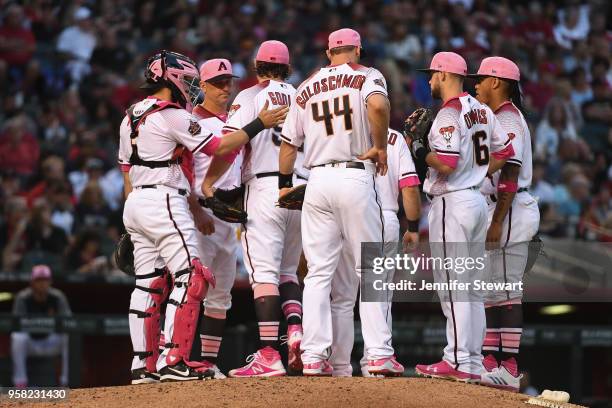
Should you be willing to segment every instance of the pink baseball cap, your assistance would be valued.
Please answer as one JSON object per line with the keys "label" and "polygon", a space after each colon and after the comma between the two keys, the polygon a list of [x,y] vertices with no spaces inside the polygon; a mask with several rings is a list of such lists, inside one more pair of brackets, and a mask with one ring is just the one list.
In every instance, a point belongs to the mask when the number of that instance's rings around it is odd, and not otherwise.
{"label": "pink baseball cap", "polygon": [[32,268],[31,276],[31,280],[46,279],[51,279],[51,269],[46,265],[37,265]]}
{"label": "pink baseball cap", "polygon": [[361,47],[361,41],[360,36],[358,32],[349,28],[343,28],[333,32],[329,35],[328,42],[328,49],[331,50],[331,49],[346,46],[352,46]]}
{"label": "pink baseball cap", "polygon": [[201,81],[210,81],[216,79],[220,79],[237,77],[239,76],[234,75],[232,70],[232,66],[229,60],[220,58],[218,59],[212,59],[205,62],[201,65],[199,72]]}
{"label": "pink baseball cap", "polygon": [[478,70],[477,74],[470,74],[469,77],[489,76],[516,81],[520,81],[520,71],[517,65],[509,59],[502,57],[495,56],[483,59]]}
{"label": "pink baseball cap", "polygon": [[262,43],[259,48],[255,59],[256,61],[265,62],[288,65],[290,61],[289,51],[286,45],[282,42],[274,40],[270,40]]}
{"label": "pink baseball cap", "polygon": [[430,67],[426,69],[417,69],[417,71],[430,72],[447,72],[465,76],[467,75],[467,64],[463,57],[456,53],[452,52],[438,52],[433,57],[430,64]]}

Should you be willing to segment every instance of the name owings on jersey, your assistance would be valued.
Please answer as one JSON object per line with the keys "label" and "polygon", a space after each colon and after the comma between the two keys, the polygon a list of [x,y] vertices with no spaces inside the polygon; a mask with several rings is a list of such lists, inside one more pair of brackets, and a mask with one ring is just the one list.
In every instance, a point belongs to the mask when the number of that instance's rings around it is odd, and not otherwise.
{"label": "name owings on jersey", "polygon": [[296,103],[303,109],[308,100],[312,97],[321,93],[335,90],[341,88],[346,88],[361,89],[365,81],[366,77],[363,75],[358,75],[340,74],[327,77],[306,86],[296,98]]}
{"label": "name owings on jersey", "polygon": [[474,109],[464,115],[464,119],[468,129],[469,129],[475,124],[487,124],[487,118],[485,109]]}

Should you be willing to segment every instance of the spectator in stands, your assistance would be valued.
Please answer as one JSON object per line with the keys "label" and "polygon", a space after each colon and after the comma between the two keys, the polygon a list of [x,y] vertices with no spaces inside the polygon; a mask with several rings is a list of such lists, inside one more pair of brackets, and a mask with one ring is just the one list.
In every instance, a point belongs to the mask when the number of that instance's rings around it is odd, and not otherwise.
{"label": "spectator in stands", "polygon": [[80,7],[74,13],[74,20],[76,24],[65,29],[59,36],[57,43],[57,50],[65,55],[67,62],[67,67],[71,75],[73,81],[80,82],[83,77],[90,73],[90,67],[89,62],[96,45],[97,40],[93,22],[91,18],[91,11],[85,7]]}
{"label": "spectator in stands", "polygon": [[52,213],[48,202],[44,198],[40,198],[34,205],[28,226],[25,233],[26,239],[26,253],[24,257],[24,263],[27,263],[26,259],[33,258],[38,261],[43,260],[48,264],[53,265],[56,269],[62,266],[60,261],[68,244],[66,232],[52,223]]}
{"label": "spectator in stands", "polygon": [[29,130],[29,121],[25,115],[20,115],[7,121],[0,137],[0,169],[6,170],[8,169],[13,170],[19,175],[26,179],[34,173],[38,164],[39,154],[40,154],[38,141]]}
{"label": "spectator in stands", "polygon": [[23,255],[26,249],[25,233],[29,220],[29,215],[26,201],[23,197],[13,196],[7,200],[5,205],[3,222],[0,226],[0,246],[2,249],[2,269],[6,272],[13,272],[20,266]]}
{"label": "spectator in stands", "polygon": [[101,249],[102,241],[100,235],[94,230],[85,229],[76,235],[73,243],[68,251],[65,263],[67,271],[74,271],[80,274],[88,274],[93,275],[105,273],[109,268],[108,258],[103,254]]}
{"label": "spectator in stands", "polygon": [[7,7],[2,24],[0,27],[0,60],[6,61],[12,69],[22,70],[32,57],[36,47],[36,40],[30,29],[26,26],[22,7],[16,4],[12,4]]}
{"label": "spectator in stands", "polygon": [[552,99],[546,109],[544,114],[544,118],[537,127],[535,141],[535,158],[543,160],[550,160],[554,161],[558,159],[558,155],[559,147],[562,141],[567,140],[575,141],[578,138],[575,126],[568,116],[567,110],[560,99]]}
{"label": "spectator in stands", "polygon": [[84,228],[91,229],[104,229],[108,223],[111,211],[105,201],[101,187],[96,179],[89,182],[82,191],[79,202],[75,208],[75,217],[74,232],[77,233]]}
{"label": "spectator in stands", "polygon": [[[11,337],[11,352],[13,364],[13,382],[16,387],[23,388],[29,386],[26,365],[27,356],[53,356],[62,355],[62,368],[60,378],[60,385],[68,386],[68,338],[67,334],[49,333],[40,333],[12,332]],[[18,317],[42,316],[47,317],[67,317],[71,315],[71,311],[65,295],[57,289],[51,287],[51,269],[45,265],[37,265],[32,268],[30,287],[22,290],[16,295],[13,307],[13,314]]]}
{"label": "spectator in stands", "polygon": [[558,10],[558,14],[559,24],[554,29],[554,34],[556,42],[562,47],[568,50],[572,48],[574,41],[579,41],[585,39],[588,34],[590,29],[589,16],[589,5],[584,5],[580,6],[573,4],[565,9]]}

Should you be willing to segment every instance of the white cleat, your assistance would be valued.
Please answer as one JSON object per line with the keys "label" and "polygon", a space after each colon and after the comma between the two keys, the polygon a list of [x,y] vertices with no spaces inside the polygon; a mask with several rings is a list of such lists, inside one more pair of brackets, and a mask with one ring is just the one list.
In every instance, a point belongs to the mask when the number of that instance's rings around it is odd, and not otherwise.
{"label": "white cleat", "polygon": [[514,392],[519,392],[520,386],[520,381],[522,377],[522,374],[517,377],[515,377],[510,373],[506,369],[503,365],[490,372],[486,372],[481,375],[480,384],[485,386],[508,390]]}

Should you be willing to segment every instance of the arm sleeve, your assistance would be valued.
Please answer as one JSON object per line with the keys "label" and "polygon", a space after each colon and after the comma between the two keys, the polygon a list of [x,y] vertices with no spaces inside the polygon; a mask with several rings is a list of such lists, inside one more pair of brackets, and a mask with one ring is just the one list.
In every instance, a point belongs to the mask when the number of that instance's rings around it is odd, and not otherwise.
{"label": "arm sleeve", "polygon": [[366,73],[366,78],[361,90],[362,99],[365,104],[370,95],[377,94],[381,94],[388,97],[386,80],[382,74],[377,70],[372,68]]}
{"label": "arm sleeve", "polygon": [[414,163],[406,142],[402,135],[398,135],[397,147],[399,150],[399,189],[415,186],[420,184],[418,176],[416,172]]}
{"label": "arm sleeve", "polygon": [[495,115],[491,115],[491,126],[492,128],[490,145],[491,153],[495,158],[500,160],[504,159],[508,159],[514,155],[514,151],[512,146],[512,142],[508,134],[501,125],[499,121]]}
{"label": "arm sleeve", "polygon": [[248,100],[243,95],[245,94],[239,94],[233,102],[230,108],[227,121],[223,128],[223,133],[233,132],[239,130],[246,125],[255,119],[259,112],[256,112],[255,105],[255,98]]}
{"label": "arm sleeve", "polygon": [[119,144],[118,159],[118,163],[122,172],[129,172],[131,165],[129,164],[129,160],[131,153],[130,132],[131,134],[130,128],[127,115],[123,120],[120,126],[119,135]]}
{"label": "arm sleeve", "polygon": [[447,107],[440,110],[431,128],[428,139],[431,150],[435,152],[440,161],[452,168],[456,168],[460,155],[460,127],[458,119],[459,113],[455,108]]}
{"label": "arm sleeve", "polygon": [[501,112],[496,116],[503,130],[506,132],[507,136],[511,141],[514,154],[507,162],[520,166],[522,166],[523,157],[523,153],[526,136],[522,126],[521,119],[517,114],[509,111]]}
{"label": "arm sleeve", "polygon": [[176,142],[186,147],[192,153],[196,153],[201,150],[205,152],[210,149],[209,144],[219,142],[218,138],[214,136],[208,129],[203,128],[196,118],[186,111],[181,109],[168,109],[163,114],[167,114],[166,118],[168,122],[169,131]]}
{"label": "arm sleeve", "polygon": [[293,103],[290,108],[282,128],[281,140],[294,146],[298,147],[302,146],[304,139],[304,133],[302,117],[305,111],[297,104]]}

